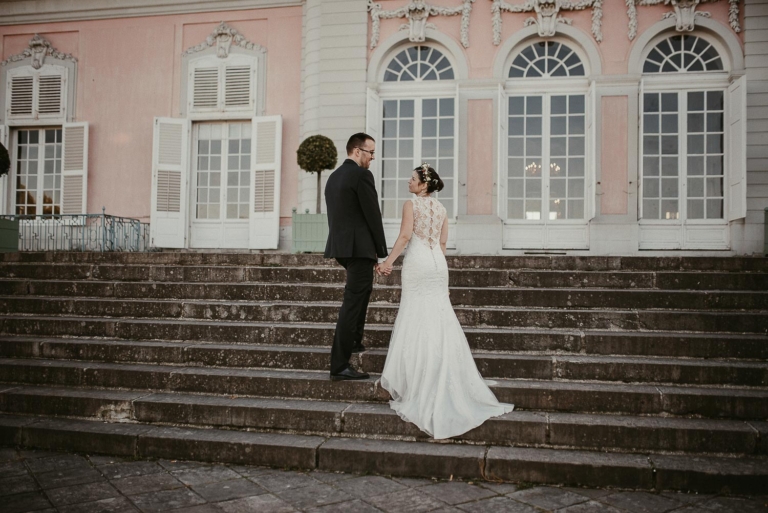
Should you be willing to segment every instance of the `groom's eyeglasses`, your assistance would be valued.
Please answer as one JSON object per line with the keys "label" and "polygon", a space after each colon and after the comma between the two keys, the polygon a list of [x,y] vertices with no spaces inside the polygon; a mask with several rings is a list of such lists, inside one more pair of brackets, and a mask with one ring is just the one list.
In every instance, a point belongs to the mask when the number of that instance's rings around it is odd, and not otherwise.
{"label": "groom's eyeglasses", "polygon": [[355,147],[360,150],[368,153],[373,157],[375,153],[375,150],[371,151],[372,150],[367,150],[359,147]]}

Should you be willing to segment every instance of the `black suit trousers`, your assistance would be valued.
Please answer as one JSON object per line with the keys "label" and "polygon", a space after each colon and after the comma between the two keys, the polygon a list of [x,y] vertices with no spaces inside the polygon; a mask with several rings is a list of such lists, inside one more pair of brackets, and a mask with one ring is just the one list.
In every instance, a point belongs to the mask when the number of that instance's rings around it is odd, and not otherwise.
{"label": "black suit trousers", "polygon": [[331,354],[331,374],[336,374],[349,367],[349,362],[354,345],[362,342],[368,304],[373,287],[373,277],[375,260],[364,258],[337,258],[338,262],[346,269],[346,282],[343,303],[339,312]]}

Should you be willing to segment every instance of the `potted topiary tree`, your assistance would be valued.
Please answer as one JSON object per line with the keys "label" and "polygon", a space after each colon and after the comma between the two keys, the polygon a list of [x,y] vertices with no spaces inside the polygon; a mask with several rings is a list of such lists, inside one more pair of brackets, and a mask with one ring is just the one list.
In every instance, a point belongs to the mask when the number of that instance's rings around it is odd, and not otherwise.
{"label": "potted topiary tree", "polygon": [[[19,223],[18,219],[0,219],[0,252],[18,251],[19,235]],[[9,173],[10,167],[10,157],[7,148],[0,142],[0,180],[5,181],[4,177]],[[5,187],[0,187],[0,194],[6,194]]]}
{"label": "potted topiary tree", "polygon": [[335,145],[331,139],[322,135],[314,135],[307,138],[302,142],[297,151],[297,162],[300,168],[309,173],[317,173],[316,214],[310,214],[308,209],[302,214],[293,209],[292,223],[293,243],[293,252],[320,252],[324,250],[328,233],[327,216],[321,213],[322,172],[336,167],[338,154]]}

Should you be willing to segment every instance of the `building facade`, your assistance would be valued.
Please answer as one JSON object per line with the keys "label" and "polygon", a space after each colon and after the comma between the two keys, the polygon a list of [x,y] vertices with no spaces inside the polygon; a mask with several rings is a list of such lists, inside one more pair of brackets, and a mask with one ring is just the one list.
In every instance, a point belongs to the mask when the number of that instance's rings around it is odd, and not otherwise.
{"label": "building facade", "polygon": [[439,195],[450,215],[449,251],[458,254],[562,253],[592,255],[677,254],[761,254],[768,197],[768,0],[378,0],[221,0],[214,2],[69,0],[0,2],[2,61],[0,68],[0,137],[12,155],[12,173],[2,179],[0,208],[4,214],[49,215],[100,211],[150,221],[153,245],[162,248],[265,250],[291,250],[291,210],[315,210],[316,178],[296,166],[296,150],[302,138],[319,133],[333,138],[343,159],[345,141],[353,132],[366,131],[378,140],[373,166],[389,243],[395,242],[411,169],[425,161],[435,167],[447,186]]}

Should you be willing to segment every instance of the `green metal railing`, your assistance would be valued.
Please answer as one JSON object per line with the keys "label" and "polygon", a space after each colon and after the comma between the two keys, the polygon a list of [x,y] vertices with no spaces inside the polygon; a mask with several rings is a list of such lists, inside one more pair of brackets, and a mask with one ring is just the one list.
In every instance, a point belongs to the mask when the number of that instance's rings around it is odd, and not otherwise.
{"label": "green metal railing", "polygon": [[143,223],[136,219],[107,215],[103,207],[101,214],[21,215],[0,215],[0,219],[18,220],[19,236],[18,251],[75,251],[114,252],[118,251],[135,252],[149,251],[149,223]]}

